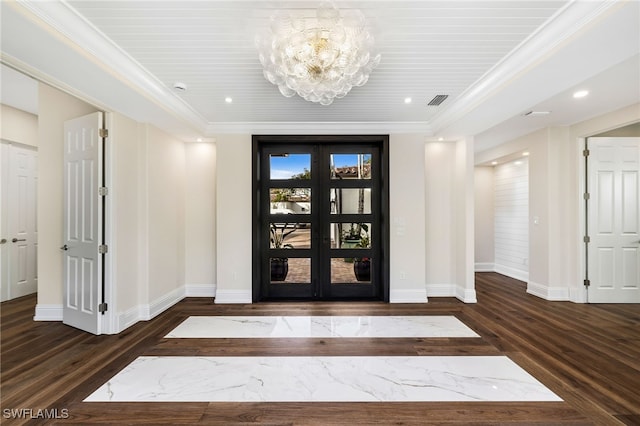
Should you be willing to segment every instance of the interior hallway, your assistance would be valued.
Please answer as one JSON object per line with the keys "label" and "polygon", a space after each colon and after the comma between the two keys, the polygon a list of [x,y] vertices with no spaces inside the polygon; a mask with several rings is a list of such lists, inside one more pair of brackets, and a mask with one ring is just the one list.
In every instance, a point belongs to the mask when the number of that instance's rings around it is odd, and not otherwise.
{"label": "interior hallway", "polygon": [[[29,296],[2,304],[2,409],[58,409],[58,413],[68,413],[56,422],[67,424],[115,423],[198,424],[431,424],[435,423],[482,424],[536,423],[547,424],[640,424],[640,396],[637,391],[640,381],[640,305],[588,305],[548,301],[526,294],[524,283],[493,273],[478,273],[476,277],[478,304],[465,304],[453,298],[436,298],[425,304],[348,303],[261,303],[250,305],[215,305],[208,298],[187,298],[153,320],[136,324],[119,335],[93,336],[55,322],[32,322],[36,296]],[[134,403],[128,402],[81,402],[139,356],[337,356],[507,356],[561,398],[563,402],[318,402],[311,403],[209,402]],[[372,338],[304,338],[242,339],[214,338],[173,339],[164,337],[187,317],[202,315],[265,315],[357,315],[453,315],[481,337],[434,337]],[[23,420],[6,420],[3,410],[3,424],[28,423]]]}

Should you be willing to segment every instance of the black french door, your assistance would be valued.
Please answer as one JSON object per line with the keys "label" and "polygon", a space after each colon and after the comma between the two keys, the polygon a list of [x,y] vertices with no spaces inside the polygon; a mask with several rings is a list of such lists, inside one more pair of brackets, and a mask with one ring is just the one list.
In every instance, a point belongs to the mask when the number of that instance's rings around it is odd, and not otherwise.
{"label": "black french door", "polygon": [[388,300],[388,228],[385,219],[388,206],[385,152],[387,137],[348,137],[326,136],[309,142],[308,137],[277,136],[254,136],[254,208],[253,301],[274,299],[325,300]]}

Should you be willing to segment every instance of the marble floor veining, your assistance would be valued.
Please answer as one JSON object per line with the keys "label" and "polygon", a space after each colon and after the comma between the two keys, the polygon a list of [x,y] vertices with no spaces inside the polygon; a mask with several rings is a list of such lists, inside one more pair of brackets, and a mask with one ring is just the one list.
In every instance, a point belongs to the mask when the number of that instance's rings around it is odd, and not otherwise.
{"label": "marble floor veining", "polygon": [[269,402],[370,402],[393,401],[562,401],[559,397],[505,356],[390,356],[250,357],[173,357],[140,357],[85,399],[88,402]]}
{"label": "marble floor veining", "polygon": [[393,337],[480,337],[477,334],[454,316],[191,316],[164,337],[171,338],[320,338],[343,337],[384,338]]}

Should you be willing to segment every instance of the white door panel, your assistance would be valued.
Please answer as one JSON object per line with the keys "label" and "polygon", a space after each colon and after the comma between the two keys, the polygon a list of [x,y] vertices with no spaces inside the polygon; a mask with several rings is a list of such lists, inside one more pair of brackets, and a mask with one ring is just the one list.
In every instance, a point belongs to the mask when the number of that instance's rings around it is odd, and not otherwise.
{"label": "white door panel", "polygon": [[37,262],[36,258],[37,244],[36,196],[37,192],[37,151],[33,148],[14,144],[8,145],[9,161],[8,193],[3,210],[7,215],[8,223],[6,241],[8,252],[7,262],[8,274],[8,300],[37,292]]}
{"label": "white door panel", "polygon": [[63,323],[96,334],[100,334],[101,314],[98,306],[102,303],[102,275],[103,259],[98,249],[101,242],[102,216],[102,198],[99,194],[102,172],[102,139],[99,133],[103,123],[102,113],[98,112],[65,122],[64,183],[64,292]]}
{"label": "white door panel", "polygon": [[640,303],[640,188],[639,181],[640,159],[640,138],[589,138],[589,186],[590,190],[589,209],[589,229],[590,239],[588,261],[590,284],[588,291],[588,301],[594,303]]}

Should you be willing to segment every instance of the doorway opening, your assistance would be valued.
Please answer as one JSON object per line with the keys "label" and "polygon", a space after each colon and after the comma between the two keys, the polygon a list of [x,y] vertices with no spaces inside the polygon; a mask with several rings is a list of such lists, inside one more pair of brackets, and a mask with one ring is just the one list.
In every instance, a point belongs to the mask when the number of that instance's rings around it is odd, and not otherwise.
{"label": "doorway opening", "polygon": [[389,205],[388,136],[292,136],[258,135],[253,137],[253,251],[252,256],[253,300],[389,300]]}

